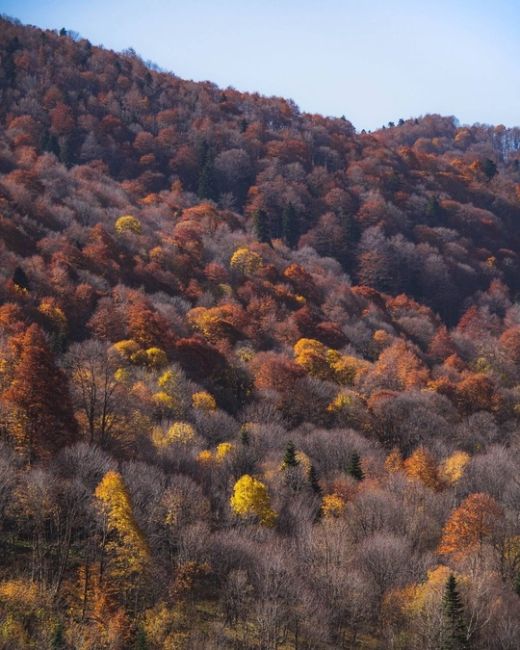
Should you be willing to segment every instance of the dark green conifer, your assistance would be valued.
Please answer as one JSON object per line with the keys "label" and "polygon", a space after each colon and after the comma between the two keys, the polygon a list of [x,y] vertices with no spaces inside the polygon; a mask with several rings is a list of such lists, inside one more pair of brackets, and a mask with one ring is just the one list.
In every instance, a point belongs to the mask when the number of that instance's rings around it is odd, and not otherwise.
{"label": "dark green conifer", "polygon": [[299,230],[298,217],[294,207],[290,202],[284,209],[282,217],[282,234],[284,241],[289,248],[294,248],[298,241],[300,235]]}
{"label": "dark green conifer", "polygon": [[247,446],[249,445],[250,441],[248,430],[246,425],[243,425],[240,430],[240,438],[242,445]]}
{"label": "dark green conifer", "polygon": [[285,469],[298,466],[299,462],[296,457],[296,449],[294,444],[291,440],[287,444],[282,464],[282,468]]}
{"label": "dark green conifer", "polygon": [[271,234],[269,220],[267,213],[263,210],[259,209],[254,214],[254,227],[257,240],[262,243],[266,243],[271,244]]}
{"label": "dark green conifer", "polygon": [[20,288],[29,291],[30,287],[29,280],[27,275],[21,267],[17,266],[14,271],[12,278],[13,283]]}
{"label": "dark green conifer", "polygon": [[520,572],[518,572],[515,577],[513,587],[514,585],[514,589],[517,595],[520,597]]}
{"label": "dark green conifer", "polygon": [[443,622],[441,650],[466,650],[468,646],[466,634],[466,626],[464,620],[464,609],[458,592],[456,579],[454,575],[450,574],[446,583],[445,589],[442,601],[443,615]]}
{"label": "dark green conifer", "polygon": [[141,628],[139,628],[136,635],[133,647],[134,650],[149,650],[149,645],[148,645],[145,631]]}
{"label": "dark green conifer", "polygon": [[62,623],[58,622],[53,629],[52,636],[50,640],[50,644],[51,650],[61,650],[65,647],[64,628]]}
{"label": "dark green conifer", "polygon": [[321,495],[321,488],[318,481],[317,474],[315,468],[313,464],[311,464],[308,473],[308,477],[311,488],[316,495]]}
{"label": "dark green conifer", "polygon": [[361,466],[361,462],[360,455],[356,452],[354,452],[351,457],[350,461],[347,467],[347,473],[351,476],[358,481],[362,481],[364,478],[364,474]]}
{"label": "dark green conifer", "polygon": [[214,167],[213,162],[210,158],[207,158],[202,168],[199,178],[197,194],[201,198],[216,200],[218,196]]}
{"label": "dark green conifer", "polygon": [[498,172],[496,163],[492,159],[486,158],[482,164],[482,169],[488,180],[491,180]]}

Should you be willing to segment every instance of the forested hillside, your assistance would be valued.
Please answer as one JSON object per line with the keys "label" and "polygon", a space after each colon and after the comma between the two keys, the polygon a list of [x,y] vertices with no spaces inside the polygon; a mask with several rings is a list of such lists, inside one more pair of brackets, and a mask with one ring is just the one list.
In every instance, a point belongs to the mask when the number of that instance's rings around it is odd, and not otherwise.
{"label": "forested hillside", "polygon": [[0,649],[124,650],[231,649],[517,650],[520,646],[520,186],[520,129],[459,124],[455,118],[432,115],[400,121],[373,133],[358,133],[348,121],[301,113],[293,102],[183,80],[142,61],[133,51],[115,54],[67,32],[43,31],[2,18],[0,32]]}

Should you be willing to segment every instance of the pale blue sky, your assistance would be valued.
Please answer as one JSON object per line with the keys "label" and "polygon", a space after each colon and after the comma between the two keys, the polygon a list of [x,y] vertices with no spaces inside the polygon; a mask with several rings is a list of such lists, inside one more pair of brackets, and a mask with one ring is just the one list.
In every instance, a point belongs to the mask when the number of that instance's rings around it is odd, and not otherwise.
{"label": "pale blue sky", "polygon": [[343,114],[358,128],[376,129],[384,123],[431,112],[456,115],[463,123],[484,122],[511,126],[520,125],[520,0],[313,0],[0,0],[0,11],[28,23],[47,28],[67,27],[95,43],[118,51],[132,46],[145,60],[150,60],[184,78],[213,81],[221,86],[293,98],[301,110],[339,116]]}

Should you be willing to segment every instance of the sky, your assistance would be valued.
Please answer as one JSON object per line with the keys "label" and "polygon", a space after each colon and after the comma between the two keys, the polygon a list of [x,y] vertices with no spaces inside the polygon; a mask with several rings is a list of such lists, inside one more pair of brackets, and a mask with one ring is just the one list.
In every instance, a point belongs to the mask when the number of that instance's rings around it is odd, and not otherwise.
{"label": "sky", "polygon": [[255,0],[0,0],[0,12],[41,28],[74,30],[93,43],[118,51],[132,47],[139,55],[184,79],[210,80],[221,86],[291,98],[305,112],[347,117],[358,130],[378,128],[390,121],[432,113],[456,116],[463,125],[476,122],[520,126],[520,0]]}

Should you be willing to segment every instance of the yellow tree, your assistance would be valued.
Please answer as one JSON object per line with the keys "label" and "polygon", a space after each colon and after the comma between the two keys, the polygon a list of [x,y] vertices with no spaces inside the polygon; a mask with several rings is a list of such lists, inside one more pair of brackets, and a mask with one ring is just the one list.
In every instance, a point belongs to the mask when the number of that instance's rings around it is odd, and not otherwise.
{"label": "yellow tree", "polygon": [[394,447],[390,452],[387,457],[385,461],[385,470],[390,474],[396,473],[404,469],[404,464],[402,456],[398,448]]}
{"label": "yellow tree", "polygon": [[133,588],[138,577],[145,569],[149,561],[150,553],[146,539],[135,518],[129,493],[122,477],[117,471],[109,470],[95,489],[95,495],[99,501],[105,520],[108,541],[105,548],[109,555],[109,563],[108,567],[109,579],[114,583],[111,587],[120,588],[123,592],[127,592]]}
{"label": "yellow tree", "polygon": [[245,473],[235,484],[233,494],[230,500],[231,507],[235,514],[242,518],[247,518],[251,517],[258,518],[261,524],[268,526],[273,526],[276,520],[276,514],[271,507],[269,495],[266,487],[262,482]]}
{"label": "yellow tree", "polygon": [[456,451],[443,461],[439,470],[439,474],[442,481],[450,485],[457,483],[461,479],[464,474],[465,468],[471,459],[470,455],[463,451]]}
{"label": "yellow tree", "polygon": [[122,234],[126,232],[131,232],[135,234],[141,234],[142,230],[142,226],[138,219],[130,215],[125,215],[118,218],[115,224],[115,229],[118,234]]}
{"label": "yellow tree", "polygon": [[295,362],[306,370],[310,374],[325,380],[330,379],[332,374],[328,356],[328,348],[318,340],[306,338],[301,338],[294,346]]}
{"label": "yellow tree", "polygon": [[418,447],[410,457],[405,460],[403,466],[406,474],[409,478],[421,481],[426,486],[432,489],[436,490],[440,488],[440,482],[438,476],[436,464],[432,455],[424,447]]}
{"label": "yellow tree", "polygon": [[230,267],[234,270],[238,271],[244,275],[250,275],[259,270],[262,264],[262,256],[246,247],[239,247],[233,254],[230,259]]}

